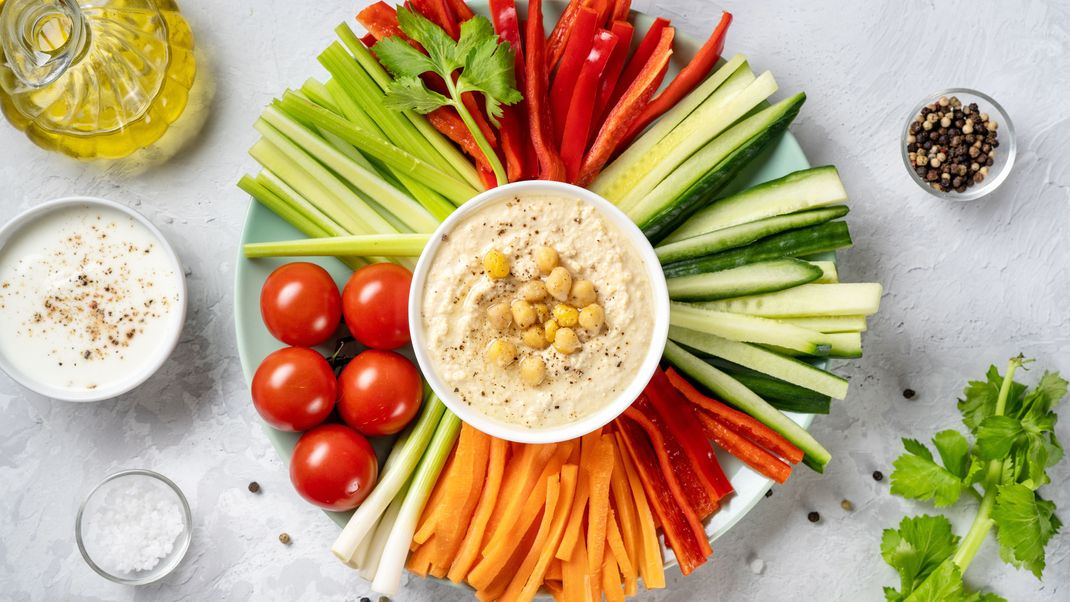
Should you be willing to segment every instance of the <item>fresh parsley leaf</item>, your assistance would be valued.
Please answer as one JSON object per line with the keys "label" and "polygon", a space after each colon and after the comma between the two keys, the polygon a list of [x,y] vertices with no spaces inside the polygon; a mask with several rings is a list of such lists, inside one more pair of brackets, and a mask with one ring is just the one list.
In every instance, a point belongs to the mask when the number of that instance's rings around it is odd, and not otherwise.
{"label": "fresh parsley leaf", "polygon": [[[994,415],[999,393],[1003,380],[997,369],[993,364],[988,370],[985,381],[970,381],[963,392],[964,398],[958,401],[958,408],[963,416],[963,422],[973,433],[985,418]],[[1018,383],[1012,383],[1007,400],[1007,408],[1017,408],[1025,390],[1025,386]]]}
{"label": "fresh parsley leaf", "polygon": [[1020,420],[1008,416],[988,416],[977,427],[976,434],[977,450],[979,457],[986,460],[1001,459],[1009,455],[1015,444],[1024,433]]}
{"label": "fresh parsley leaf", "polygon": [[905,497],[923,501],[932,499],[937,507],[945,507],[954,504],[960,497],[964,487],[961,478],[947,469],[936,464],[930,451],[926,446],[913,439],[904,439],[903,441],[908,453],[901,456],[893,463],[894,470],[891,476],[891,493]]}
{"label": "fresh parsley leaf", "polygon": [[1001,558],[1018,568],[1024,567],[1030,570],[1037,578],[1041,578],[1045,563],[1045,546],[1050,539],[1061,527],[1061,522],[1055,514],[1055,504],[1042,498],[1023,484],[1012,484],[999,487],[992,516],[997,528],[997,538],[1001,547]]}
{"label": "fresh parsley leaf", "polygon": [[387,106],[397,109],[410,109],[422,114],[426,114],[450,103],[449,99],[438,93],[427,89],[418,77],[404,77],[395,80],[392,85],[391,92],[386,98]]}
{"label": "fresh parsley leaf", "polygon": [[955,430],[944,430],[934,435],[933,442],[941,458],[941,462],[947,470],[961,479],[966,479],[970,463],[969,455],[970,445],[964,436]]}
{"label": "fresh parsley leaf", "polygon": [[915,517],[906,517],[900,522],[898,530],[892,529],[884,530],[881,542],[881,554],[885,561],[899,572],[901,589],[904,594],[909,593],[947,558],[953,554],[959,538],[953,534],[950,522],[943,516],[922,515]]}

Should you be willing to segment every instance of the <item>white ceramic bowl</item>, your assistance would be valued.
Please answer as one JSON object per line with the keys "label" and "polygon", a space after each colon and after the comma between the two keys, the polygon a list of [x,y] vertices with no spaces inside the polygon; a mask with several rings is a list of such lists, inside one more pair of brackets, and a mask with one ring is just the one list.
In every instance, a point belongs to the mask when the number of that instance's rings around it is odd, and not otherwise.
{"label": "white ceramic bowl", "polygon": [[0,228],[0,254],[11,238],[28,225],[48,214],[71,207],[99,207],[120,212],[133,218],[151,233],[166,256],[173,269],[180,298],[168,318],[168,330],[150,356],[134,368],[121,380],[108,383],[91,390],[76,390],[59,387],[52,383],[35,379],[16,368],[4,355],[0,353],[0,369],[21,385],[37,393],[55,399],[74,402],[92,402],[113,398],[128,392],[143,383],[162,366],[178,343],[185,318],[187,303],[187,292],[183,269],[176,254],[161,232],[144,216],[124,205],[102,198],[83,196],[72,196],[49,201],[31,208],[17,215]]}
{"label": "white ceramic bowl", "polygon": [[[455,211],[439,226],[421,255],[415,269],[408,305],[410,331],[414,352],[423,374],[436,394],[460,419],[483,432],[499,438],[522,443],[550,443],[573,439],[589,433],[615,419],[637,398],[651,378],[662,356],[669,326],[669,299],[665,280],[660,264],[650,244],[639,228],[621,211],[602,197],[585,189],[564,183],[547,181],[525,181],[505,185],[481,193]],[[456,224],[485,206],[513,196],[545,194],[576,198],[596,208],[607,221],[617,228],[633,246],[642,260],[652,289],[653,316],[652,343],[637,372],[619,376],[629,382],[621,393],[598,410],[578,420],[562,425],[532,429],[499,421],[460,401],[439,377],[429,356],[435,351],[428,348],[422,318],[422,299],[430,266],[439,248],[443,235],[452,232]]]}

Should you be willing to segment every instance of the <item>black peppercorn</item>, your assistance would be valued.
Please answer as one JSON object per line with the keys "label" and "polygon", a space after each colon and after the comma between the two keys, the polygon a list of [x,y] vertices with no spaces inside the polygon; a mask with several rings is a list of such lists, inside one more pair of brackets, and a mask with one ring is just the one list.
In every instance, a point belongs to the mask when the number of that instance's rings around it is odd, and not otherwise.
{"label": "black peppercorn", "polygon": [[874,480],[879,482],[883,480],[884,476],[882,472],[878,470],[877,470],[872,473],[872,477]]}
{"label": "black peppercorn", "polygon": [[817,523],[820,519],[820,514],[816,511],[810,511],[807,516],[808,520],[812,523]]}
{"label": "black peppercorn", "polygon": [[774,490],[770,489],[765,493],[765,497],[768,498],[772,496],[773,495],[773,491]]}
{"label": "black peppercorn", "polygon": [[916,393],[913,389],[907,388],[902,393],[903,397],[907,399],[911,399],[915,397]]}
{"label": "black peppercorn", "polygon": [[261,488],[259,484],[255,481],[248,483],[248,490],[252,493],[259,493]]}

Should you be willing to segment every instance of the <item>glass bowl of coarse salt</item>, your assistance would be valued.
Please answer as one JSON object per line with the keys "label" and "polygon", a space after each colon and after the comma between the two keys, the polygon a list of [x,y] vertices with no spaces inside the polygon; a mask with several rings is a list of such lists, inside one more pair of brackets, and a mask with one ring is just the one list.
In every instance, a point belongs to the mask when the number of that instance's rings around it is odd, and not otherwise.
{"label": "glass bowl of coarse salt", "polygon": [[191,537],[191,513],[187,500],[174,482],[160,474],[147,470],[126,470],[108,476],[90,492],[78,511],[75,532],[78,547],[87,564],[98,574],[117,583],[139,585],[154,582],[168,574],[180,563],[189,546]]}

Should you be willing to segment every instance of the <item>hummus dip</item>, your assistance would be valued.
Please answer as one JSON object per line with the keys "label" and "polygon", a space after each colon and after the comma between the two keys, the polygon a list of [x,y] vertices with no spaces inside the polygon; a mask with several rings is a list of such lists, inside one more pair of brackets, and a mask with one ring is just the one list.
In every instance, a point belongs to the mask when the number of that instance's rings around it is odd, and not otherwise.
{"label": "hummus dip", "polygon": [[[494,420],[531,429],[563,425],[598,411],[624,391],[639,370],[651,343],[653,328],[652,287],[641,256],[626,236],[594,207],[577,198],[543,194],[530,194],[501,200],[481,207],[444,236],[430,265],[421,301],[421,316],[434,371],[461,401]],[[567,337],[553,335],[567,324]],[[528,308],[534,308],[537,318],[524,317]],[[562,294],[560,281],[567,271],[566,288]],[[498,319],[501,309],[510,307],[503,320]],[[505,260],[507,268],[501,270],[495,262]],[[540,332],[550,341],[538,341]]]}

